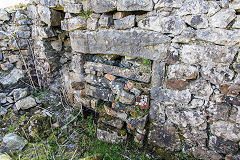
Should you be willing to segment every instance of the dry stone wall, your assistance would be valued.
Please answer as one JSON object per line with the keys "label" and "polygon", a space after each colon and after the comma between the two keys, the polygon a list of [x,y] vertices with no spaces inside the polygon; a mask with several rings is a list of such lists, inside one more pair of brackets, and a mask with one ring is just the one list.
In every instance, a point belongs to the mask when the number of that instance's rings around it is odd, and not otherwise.
{"label": "dry stone wall", "polygon": [[[193,154],[196,158],[217,160],[222,159],[240,159],[239,145],[240,137],[239,119],[240,115],[240,100],[239,96],[240,90],[240,59],[239,55],[240,43],[240,0],[234,0],[130,0],[33,0],[26,11],[31,19],[31,24],[25,17],[13,23],[19,27],[24,28],[18,34],[20,45],[24,49],[30,49],[23,42],[27,39],[33,39],[33,52],[36,59],[36,69],[39,74],[41,85],[48,86],[56,90],[56,86],[52,85],[55,79],[61,76],[71,101],[75,107],[83,106],[92,110],[99,115],[97,134],[98,139],[113,143],[125,142],[128,137],[134,136],[134,141],[140,144],[146,144],[169,151],[182,152],[189,154]],[[11,22],[7,12],[1,10],[2,30],[0,36],[2,53],[9,49],[5,49],[12,39],[7,40],[5,33],[8,29],[4,29],[6,21]],[[31,33],[23,27],[31,25]],[[17,11],[16,15],[21,15],[23,11]],[[1,85],[6,84],[1,79]]]}

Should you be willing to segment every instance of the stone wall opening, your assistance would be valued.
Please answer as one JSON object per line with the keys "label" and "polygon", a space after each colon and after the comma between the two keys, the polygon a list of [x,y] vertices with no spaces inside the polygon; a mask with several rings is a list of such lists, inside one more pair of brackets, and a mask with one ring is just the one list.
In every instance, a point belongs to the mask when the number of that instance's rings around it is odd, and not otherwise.
{"label": "stone wall opening", "polygon": [[134,135],[135,142],[142,144],[146,133],[146,129],[145,126],[148,120],[148,115],[150,103],[151,73],[152,75],[152,61],[148,59],[115,55],[93,54],[83,54],[84,62],[83,66],[85,78],[84,85],[79,92],[81,94],[75,94],[74,98],[84,106],[98,114],[98,125],[97,134],[98,138],[104,141],[115,143],[122,142],[127,139],[127,135]]}

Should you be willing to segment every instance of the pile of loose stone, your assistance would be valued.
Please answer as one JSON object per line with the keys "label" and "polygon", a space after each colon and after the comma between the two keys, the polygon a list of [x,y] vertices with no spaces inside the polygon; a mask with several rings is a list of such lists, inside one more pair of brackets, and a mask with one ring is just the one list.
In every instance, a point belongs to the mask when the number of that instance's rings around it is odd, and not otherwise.
{"label": "pile of loose stone", "polygon": [[[240,0],[214,0],[210,1],[202,0],[179,0],[173,1],[163,0],[33,0],[28,7],[28,15],[32,20],[32,34],[35,65],[42,84],[49,85],[52,89],[56,89],[55,85],[50,85],[55,79],[62,76],[69,100],[77,107],[82,105],[93,110],[99,114],[97,137],[104,141],[116,143],[125,141],[130,135],[134,135],[134,140],[142,145],[145,137],[150,145],[169,151],[182,151],[201,159],[240,159],[239,146],[240,137],[239,130],[240,83],[239,73],[240,59],[239,55],[240,33]],[[27,42],[29,31],[27,27],[31,22],[25,17],[24,11],[15,11],[15,16],[10,16],[6,11],[1,11],[2,29],[0,36],[1,40],[1,50],[0,57],[2,70],[10,71],[2,76],[0,83],[4,86],[9,83],[12,78],[14,83],[23,78],[23,74],[19,67],[23,65],[11,56],[19,56],[19,46],[23,56],[28,53],[27,48]],[[11,33],[16,32],[16,37],[20,38],[18,48],[14,42],[14,38],[9,38]],[[15,23],[14,27],[21,31],[11,30],[10,23]],[[6,102],[7,104],[11,96],[8,92]],[[15,50],[7,57],[9,50]]]}

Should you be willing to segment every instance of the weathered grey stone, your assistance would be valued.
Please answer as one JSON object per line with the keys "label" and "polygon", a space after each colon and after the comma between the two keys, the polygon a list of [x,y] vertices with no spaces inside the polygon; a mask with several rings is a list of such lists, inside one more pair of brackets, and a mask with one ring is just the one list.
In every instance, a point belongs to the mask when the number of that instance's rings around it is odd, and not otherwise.
{"label": "weathered grey stone", "polygon": [[114,25],[115,29],[129,29],[135,26],[135,15],[131,15],[127,16],[123,18],[116,20],[114,20]]}
{"label": "weathered grey stone", "polygon": [[71,13],[76,13],[74,14],[81,13],[83,10],[83,5],[81,4],[68,4],[64,5],[64,12]]}
{"label": "weathered grey stone", "polygon": [[20,88],[18,89],[14,89],[10,94],[11,96],[12,94],[15,102],[21,99],[26,97],[28,93],[28,92],[27,88]]}
{"label": "weathered grey stone", "polygon": [[155,5],[155,7],[153,8],[158,9],[167,7],[180,8],[181,8],[184,1],[185,0],[175,0],[173,1],[169,0],[171,1],[167,0],[159,0]]}
{"label": "weathered grey stone", "polygon": [[172,40],[172,42],[177,43],[182,43],[180,44],[185,43],[189,43],[194,40],[195,40],[196,32],[193,28],[187,27],[189,28],[187,28],[184,30],[183,31],[180,35],[175,36]]}
{"label": "weathered grey stone", "polygon": [[221,10],[221,7],[220,7],[218,2],[214,1],[210,1],[206,2],[208,3],[208,14],[206,15],[211,16],[212,16],[220,10]]}
{"label": "weathered grey stone", "polygon": [[198,128],[200,130],[205,130],[207,127],[207,117],[206,113],[201,111],[202,110],[187,110],[189,111],[185,111],[183,112],[185,119],[186,119],[188,124],[193,127],[196,128]]}
{"label": "weathered grey stone", "polygon": [[127,138],[127,134],[123,135],[119,135],[116,131],[104,130],[98,128],[97,131],[97,138],[102,141],[104,141],[110,143],[119,143],[124,142]]}
{"label": "weathered grey stone", "polygon": [[[86,82],[94,85],[101,86],[108,88],[110,88],[111,84],[111,82],[107,79],[103,77],[97,77],[96,75],[88,74],[85,78],[85,80]],[[116,94],[116,91],[112,89],[112,92]]]}
{"label": "weathered grey stone", "polygon": [[39,5],[38,8],[38,13],[40,17],[41,21],[42,21],[47,24],[49,25],[47,26],[59,26],[61,21],[62,17],[61,13],[52,9],[50,9],[47,7],[46,7]]}
{"label": "weathered grey stone", "polygon": [[109,120],[105,118],[101,118],[98,120],[105,124],[111,126],[116,127],[114,128],[122,129],[124,124],[125,123],[121,120],[113,117],[109,117]]}
{"label": "weathered grey stone", "polygon": [[1,104],[6,103],[6,99],[7,95],[6,93],[0,93],[0,103],[3,103]]}
{"label": "weathered grey stone", "polygon": [[209,145],[210,149],[217,151],[218,153],[229,154],[234,154],[238,152],[238,147],[239,147],[238,143],[232,141],[226,140],[222,138],[214,136],[211,136],[209,141]]}
{"label": "weathered grey stone", "polygon": [[136,97],[141,96],[139,95],[143,92],[142,91],[138,89],[133,87],[133,88],[130,89],[130,92],[134,94]]}
{"label": "weathered grey stone", "polygon": [[206,131],[201,131],[197,129],[193,128],[190,130],[187,128],[183,128],[179,129],[181,130],[186,143],[191,146],[197,146],[195,145],[202,146],[206,146],[206,144],[208,136]]}
{"label": "weathered grey stone", "polygon": [[231,9],[223,9],[221,10],[211,17],[210,16],[209,23],[211,27],[222,28],[226,28],[231,21],[236,18],[236,14],[235,10]]}
{"label": "weathered grey stone", "polygon": [[9,55],[8,58],[9,62],[12,63],[12,64],[17,62],[20,61],[20,56],[18,55]]}
{"label": "weathered grey stone", "polygon": [[163,85],[163,83],[162,85],[165,74],[165,63],[163,62],[153,61],[152,70],[152,76],[151,81],[152,87],[159,87]]}
{"label": "weathered grey stone", "polygon": [[136,1],[128,0],[118,0],[117,3],[117,10],[120,11],[152,11],[154,5],[152,0],[134,0]]}
{"label": "weathered grey stone", "polygon": [[167,56],[168,43],[170,40],[170,38],[166,36],[156,32],[149,32],[142,30],[136,29],[132,29],[129,31],[123,31],[108,29],[110,30],[101,30],[97,32],[86,32],[84,33],[80,31],[75,31],[70,33],[70,37],[73,50],[78,52],[94,54],[94,53],[115,54],[126,56],[135,57],[139,57],[148,59],[152,60],[163,59]]}
{"label": "weathered grey stone", "polygon": [[110,87],[113,93],[119,95],[120,95],[122,90],[123,90],[125,84],[121,82],[116,81],[112,81],[111,86]]}
{"label": "weathered grey stone", "polygon": [[107,101],[113,102],[114,100],[114,98],[111,92],[111,90],[107,89],[99,88],[88,85],[86,85],[84,91],[85,94],[91,96],[102,100]]}
{"label": "weathered grey stone", "polygon": [[168,104],[168,103],[172,104],[170,103],[188,104],[191,100],[191,94],[189,90],[177,91],[175,91],[167,89],[156,88],[152,88],[151,93],[151,99],[155,100],[156,102],[160,102]]}
{"label": "weathered grey stone", "polygon": [[19,150],[20,151],[24,148],[27,143],[27,141],[23,138],[14,133],[10,133],[6,135],[3,138],[4,147],[5,147],[10,150],[13,151]]}
{"label": "weathered grey stone", "polygon": [[227,64],[231,64],[238,50],[237,47],[218,46],[214,45],[196,45],[193,44],[189,45],[184,45],[181,50],[180,55],[182,62],[189,64],[196,64],[206,62],[210,62]]}
{"label": "weathered grey stone", "polygon": [[134,103],[135,101],[135,96],[131,94],[130,94],[127,92],[123,90],[121,93],[119,100],[121,103],[125,104],[129,104],[130,105]]}
{"label": "weathered grey stone", "polygon": [[84,6],[84,10],[88,10],[86,9],[88,8],[95,12],[96,13],[104,13],[116,10],[116,0],[84,0],[83,3]]}
{"label": "weathered grey stone", "polygon": [[207,148],[201,147],[200,146],[192,149],[192,154],[193,152],[194,157],[201,159],[217,160],[221,160],[222,158],[222,156],[216,152],[208,150]]}
{"label": "weathered grey stone", "polygon": [[168,68],[168,78],[171,79],[196,79],[198,75],[198,68],[194,66],[185,64],[176,64],[174,65],[170,65]]}
{"label": "weathered grey stone", "polygon": [[207,28],[208,26],[208,19],[207,15],[203,14],[201,15],[197,15],[187,16],[185,20],[187,24],[188,24],[193,27],[199,29],[203,28]]}
{"label": "weathered grey stone", "polygon": [[128,128],[131,128],[133,130],[144,130],[145,126],[147,122],[148,115],[147,115],[143,117],[139,117],[131,118],[133,117],[128,118],[126,124],[127,122]]}
{"label": "weathered grey stone", "polygon": [[10,19],[10,14],[4,9],[0,9],[0,20],[5,21],[11,20]]}
{"label": "weathered grey stone", "polygon": [[209,100],[210,97],[213,92],[213,90],[210,83],[205,80],[201,79],[197,79],[199,80],[193,81],[190,85],[190,92],[195,95],[193,96],[196,98],[207,100]]}
{"label": "weathered grey stone", "polygon": [[170,33],[174,35],[179,35],[186,27],[186,26],[183,20],[178,16],[170,16],[166,17],[158,16],[152,16],[139,21],[138,24],[139,27],[145,29],[151,30],[163,33]]}
{"label": "weathered grey stone", "polygon": [[140,73],[135,71],[137,70],[131,69],[126,69],[114,66],[91,62],[87,62],[84,64],[84,68],[87,68],[91,70],[105,73],[109,73],[109,74],[118,76],[128,78],[128,79],[140,81],[148,83],[150,81],[151,75],[146,73]]}
{"label": "weathered grey stone", "polygon": [[37,19],[38,17],[38,9],[36,5],[28,5],[27,9],[28,15],[29,18],[33,19]]}
{"label": "weathered grey stone", "polygon": [[35,99],[30,96],[28,97],[27,97],[16,102],[16,104],[15,104],[17,109],[20,110],[20,109],[25,110],[36,106],[37,104],[35,100]]}
{"label": "weathered grey stone", "polygon": [[0,78],[0,83],[4,86],[13,85],[17,83],[19,79],[23,78],[24,76],[23,72],[21,72],[23,71],[15,68],[14,68],[7,76]]}
{"label": "weathered grey stone", "polygon": [[240,37],[239,39],[240,34],[240,30],[229,30],[218,28],[209,28],[207,29],[197,30],[197,39],[206,41],[211,42],[216,44],[225,45],[234,45],[240,43]]}
{"label": "weathered grey stone", "polygon": [[203,14],[208,12],[208,6],[206,1],[202,0],[186,0],[182,5],[182,7],[177,11],[177,15],[183,16],[184,15],[199,14]]}
{"label": "weathered grey stone", "polygon": [[28,39],[31,37],[31,32],[29,31],[17,31],[16,33],[17,37],[21,38]]}
{"label": "weathered grey stone", "polygon": [[60,7],[61,9],[60,5],[59,0],[39,0],[40,4],[41,4],[50,8],[59,8]]}
{"label": "weathered grey stone", "polygon": [[52,48],[57,51],[61,51],[63,46],[63,42],[60,40],[54,40],[56,41],[52,41],[51,44]]}
{"label": "weathered grey stone", "polygon": [[100,14],[92,14],[87,20],[87,29],[90,30],[96,30],[97,29],[99,24],[98,23],[99,17],[100,19]]}
{"label": "weathered grey stone", "polygon": [[233,0],[232,3],[229,4],[229,8],[236,10],[238,13],[240,10],[240,4],[238,0]]}
{"label": "weathered grey stone", "polygon": [[234,72],[227,66],[221,66],[210,63],[206,63],[202,65],[201,72],[203,78],[210,81],[211,83],[216,84],[222,84],[228,82],[232,80],[234,76]]}
{"label": "weathered grey stone", "polygon": [[235,28],[240,29],[240,15],[237,15],[237,17],[232,27],[233,28]]}
{"label": "weathered grey stone", "polygon": [[37,39],[38,38],[48,38],[56,36],[56,34],[54,30],[50,27],[45,27],[37,26],[33,25],[32,30],[32,37]]}
{"label": "weathered grey stone", "polygon": [[165,122],[165,106],[159,102],[156,102],[153,100],[152,99],[149,113],[149,118],[151,122],[155,125],[157,125]]}
{"label": "weathered grey stone", "polygon": [[222,120],[227,121],[229,116],[230,110],[230,106],[229,106],[225,104],[210,104],[208,108],[207,109],[208,113],[209,111],[209,118],[211,121],[215,121]]}
{"label": "weathered grey stone", "polygon": [[211,133],[216,136],[228,140],[235,142],[238,142],[240,139],[240,128],[237,127],[236,124],[230,122],[224,121],[215,121],[217,122],[212,122],[214,123],[210,126],[211,130]]}
{"label": "weathered grey stone", "polygon": [[6,32],[2,31],[0,31],[0,39],[7,39],[8,38],[8,34]]}
{"label": "weathered grey stone", "polygon": [[111,15],[102,14],[100,17],[99,22],[98,22],[100,27],[105,28],[109,28],[112,24],[113,26],[114,21],[113,20],[113,16]]}
{"label": "weathered grey stone", "polygon": [[179,136],[178,136],[176,128],[172,126],[162,125],[158,125],[160,126],[155,126],[151,127],[153,128],[150,132],[148,138],[149,142],[160,147],[166,148],[173,151],[178,151],[180,148],[181,144]]}
{"label": "weathered grey stone", "polygon": [[1,64],[0,63],[0,68],[4,71],[8,71],[12,69],[14,66],[14,65],[8,62],[5,63]]}
{"label": "weathered grey stone", "polygon": [[168,121],[172,122],[172,123],[182,127],[186,127],[187,125],[187,123],[185,119],[184,118],[183,114],[181,113],[180,113],[179,109],[174,106],[169,106],[167,107],[166,108],[166,114]]}
{"label": "weathered grey stone", "polygon": [[127,121],[127,117],[128,117],[127,113],[123,111],[116,111],[116,110],[109,107],[105,105],[104,104],[104,108],[107,114],[114,117],[121,119],[121,120],[126,122]]}
{"label": "weathered grey stone", "polygon": [[76,16],[78,17],[74,17],[69,19],[65,19],[62,21],[61,22],[61,26],[62,30],[71,31],[77,29],[85,29],[87,26],[87,20],[84,18],[80,16]]}
{"label": "weathered grey stone", "polygon": [[230,1],[228,0],[220,0],[219,2],[221,7],[224,8],[228,8],[229,6]]}

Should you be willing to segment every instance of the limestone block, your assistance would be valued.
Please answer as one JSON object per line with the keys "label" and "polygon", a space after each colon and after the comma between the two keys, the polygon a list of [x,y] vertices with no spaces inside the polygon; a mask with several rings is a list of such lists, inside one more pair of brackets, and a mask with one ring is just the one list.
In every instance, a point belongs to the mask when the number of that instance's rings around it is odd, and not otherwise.
{"label": "limestone block", "polygon": [[112,54],[123,55],[121,56],[139,57],[144,58],[152,60],[163,59],[167,56],[168,43],[171,39],[167,36],[160,33],[141,30],[140,29],[122,30],[114,30],[110,29],[108,30],[101,30],[97,32],[82,32],[77,30],[70,33],[70,37],[73,50],[78,52],[94,54],[95,53]]}

